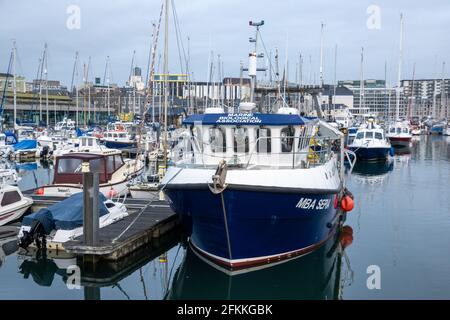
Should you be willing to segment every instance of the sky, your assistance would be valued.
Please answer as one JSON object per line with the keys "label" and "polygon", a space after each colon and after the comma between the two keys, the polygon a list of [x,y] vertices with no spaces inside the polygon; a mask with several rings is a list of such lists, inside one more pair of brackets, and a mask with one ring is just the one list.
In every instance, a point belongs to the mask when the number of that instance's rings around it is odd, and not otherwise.
{"label": "sky", "polygon": [[[450,26],[450,1],[446,0],[351,0],[244,0],[171,0],[175,5],[181,38],[186,53],[189,46],[190,65],[193,81],[206,81],[208,74],[208,62],[212,52],[217,67],[218,54],[223,64],[223,76],[239,77],[240,61],[247,67],[248,53],[253,49],[248,39],[254,35],[254,28],[249,26],[248,21],[266,21],[260,32],[267,51],[259,44],[259,52],[269,55],[278,49],[280,70],[287,64],[289,68],[289,80],[295,81],[300,53],[303,58],[303,80],[310,83],[319,82],[321,30],[321,23],[325,23],[323,40],[324,48],[324,83],[334,83],[335,51],[337,45],[336,80],[356,80],[360,78],[361,62],[361,48],[364,47],[364,78],[369,79],[384,79],[386,63],[388,83],[396,84],[398,71],[400,31],[400,13],[404,16],[404,38],[401,78],[412,78],[415,63],[415,78],[441,78],[443,74],[447,77],[450,66],[443,70],[442,63],[447,60],[450,47],[447,34]],[[103,77],[107,55],[110,59],[112,82],[124,85],[129,76],[133,51],[136,51],[135,64],[143,69],[145,76],[152,40],[152,24],[158,22],[162,0],[26,0],[0,0],[0,72],[7,72],[13,38],[16,42],[18,55],[17,73],[25,76],[29,80],[36,78],[39,58],[42,54],[44,43],[48,43],[48,79],[61,80],[64,85],[70,86],[76,51],[79,51],[78,81],[82,81],[82,67],[91,56],[90,81],[95,76]],[[181,73],[180,61],[172,5],[169,20],[169,72]],[[157,46],[158,56],[163,53],[164,39],[163,21]],[[161,59],[157,59],[156,67],[162,69]],[[259,79],[264,78],[265,74],[260,72]]]}

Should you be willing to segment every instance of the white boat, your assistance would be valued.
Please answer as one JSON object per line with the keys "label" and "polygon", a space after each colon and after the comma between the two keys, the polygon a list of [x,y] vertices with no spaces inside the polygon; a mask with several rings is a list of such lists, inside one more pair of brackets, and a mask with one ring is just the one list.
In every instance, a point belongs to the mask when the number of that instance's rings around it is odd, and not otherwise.
{"label": "white boat", "polygon": [[152,199],[156,198],[155,193],[159,191],[159,183],[157,182],[144,182],[140,183],[137,183],[128,187],[132,198],[139,199]]}
{"label": "white boat", "polygon": [[[83,193],[81,192],[47,208],[44,208],[35,213],[28,215],[24,218],[19,232],[20,246],[26,248],[31,245],[39,246],[44,242],[47,249],[59,249],[64,250],[64,243],[82,235],[83,233]],[[128,215],[127,209],[123,203],[111,201],[99,193],[99,227],[102,228],[122,219]],[[38,243],[34,242],[38,236]],[[44,236],[46,241],[41,241]]]}
{"label": "white boat", "polygon": [[30,207],[33,203],[33,200],[24,196],[18,187],[9,185],[2,185],[0,189],[0,226],[8,223],[15,220],[19,219]]}
{"label": "white boat", "polygon": [[54,128],[56,132],[65,131],[71,131],[75,130],[76,125],[75,121],[72,120],[65,117],[62,122],[57,122]]}
{"label": "white boat", "polygon": [[104,132],[102,140],[106,147],[110,148],[121,149],[125,149],[136,148],[137,144],[136,135],[131,134],[130,131],[132,131],[133,123],[128,123],[116,122],[114,123],[108,124],[106,133]]}
{"label": "white boat", "polygon": [[389,126],[386,135],[390,142],[393,147],[406,147],[410,146],[412,136],[410,127],[407,121],[397,121]]}
{"label": "white boat", "polygon": [[357,160],[373,161],[380,160],[386,160],[391,153],[392,155],[391,145],[385,136],[384,130],[380,126],[376,125],[374,119],[369,119],[366,125],[362,125],[358,130],[354,139],[352,143],[348,145],[348,148],[356,154]]}
{"label": "white boat", "polygon": [[82,177],[81,168],[83,162],[89,162],[91,171],[99,173],[99,183],[100,191],[107,197],[123,196],[128,194],[128,189],[127,184],[135,178],[140,175],[144,167],[144,162],[140,159],[124,159],[120,150],[107,148],[99,143],[98,138],[90,136],[83,136],[79,138],[79,146],[73,149],[65,150],[59,155],[55,157],[55,169],[53,183],[50,185],[41,187],[35,191],[38,195],[55,196],[62,196],[66,197],[82,191]]}
{"label": "white boat", "polygon": [[0,168],[0,185],[17,185],[17,184],[21,179],[18,174],[16,169],[6,168]]}

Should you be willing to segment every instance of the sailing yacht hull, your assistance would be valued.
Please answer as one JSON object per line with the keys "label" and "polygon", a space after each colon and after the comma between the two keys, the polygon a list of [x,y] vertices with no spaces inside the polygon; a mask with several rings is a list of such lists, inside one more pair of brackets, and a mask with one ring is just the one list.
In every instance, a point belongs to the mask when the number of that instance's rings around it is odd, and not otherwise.
{"label": "sailing yacht hull", "polygon": [[199,253],[218,264],[228,268],[237,269],[250,267],[285,260],[308,253],[319,247],[334,233],[339,220],[338,212],[334,205],[334,200],[338,193],[302,193],[279,190],[275,192],[247,189],[234,189],[230,186],[220,194],[213,194],[205,184],[204,188],[169,188],[165,190],[174,211],[181,215],[183,223],[190,237],[190,242]]}

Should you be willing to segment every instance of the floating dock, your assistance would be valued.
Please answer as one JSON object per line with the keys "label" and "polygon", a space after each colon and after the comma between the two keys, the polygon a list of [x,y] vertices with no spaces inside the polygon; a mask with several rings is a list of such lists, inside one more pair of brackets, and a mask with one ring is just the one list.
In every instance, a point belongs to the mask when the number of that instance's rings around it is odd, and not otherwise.
{"label": "floating dock", "polygon": [[[128,210],[129,215],[123,219],[112,224],[99,229],[98,240],[96,246],[90,246],[86,245],[83,236],[78,237],[71,241],[64,243],[64,249],[67,253],[88,258],[110,260],[118,260],[132,253],[142,247],[151,244],[161,236],[170,232],[176,232],[181,233],[180,221],[178,215],[172,211],[167,201],[160,200],[134,199],[128,198],[124,203]],[[66,198],[60,197],[40,196],[25,193],[25,195],[33,198],[34,202],[32,210],[35,211],[41,208],[50,206]]]}

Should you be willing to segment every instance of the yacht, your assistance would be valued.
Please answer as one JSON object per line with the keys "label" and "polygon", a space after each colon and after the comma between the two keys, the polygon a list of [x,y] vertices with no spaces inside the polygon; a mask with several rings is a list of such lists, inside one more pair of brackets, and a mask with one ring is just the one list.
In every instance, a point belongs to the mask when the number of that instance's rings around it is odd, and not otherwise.
{"label": "yacht", "polygon": [[83,162],[89,162],[91,172],[99,172],[99,182],[100,192],[107,196],[123,196],[128,194],[127,183],[141,174],[144,164],[140,158],[136,159],[124,159],[120,150],[107,148],[99,143],[98,138],[91,136],[83,136],[79,138],[79,143],[78,147],[65,150],[59,155],[55,157],[55,168],[53,184],[39,188],[35,192],[40,195],[51,196],[60,196],[67,197],[82,190],[82,177],[81,168]]}
{"label": "yacht", "polygon": [[133,127],[133,123],[114,122],[116,123],[109,124],[106,131],[103,134],[102,142],[104,143],[106,147],[111,148],[121,149],[128,148],[126,149],[133,148],[137,147],[136,135],[131,133]]}

